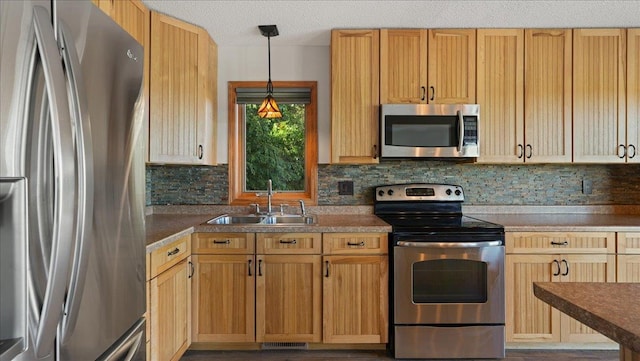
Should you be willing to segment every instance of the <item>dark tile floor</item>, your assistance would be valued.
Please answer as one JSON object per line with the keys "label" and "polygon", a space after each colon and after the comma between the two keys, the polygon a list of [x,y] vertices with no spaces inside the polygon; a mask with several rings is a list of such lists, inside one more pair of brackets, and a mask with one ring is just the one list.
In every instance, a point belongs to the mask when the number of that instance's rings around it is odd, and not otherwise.
{"label": "dark tile floor", "polygon": [[[394,360],[383,351],[332,351],[313,350],[309,351],[188,351],[179,361],[213,361],[226,360],[230,361],[253,360],[278,361],[300,360],[311,361],[336,361],[340,360],[361,361]],[[586,351],[572,350],[507,350],[505,361],[589,361],[593,360],[614,361],[619,361],[619,354],[617,350],[611,351],[600,351],[590,350]]]}

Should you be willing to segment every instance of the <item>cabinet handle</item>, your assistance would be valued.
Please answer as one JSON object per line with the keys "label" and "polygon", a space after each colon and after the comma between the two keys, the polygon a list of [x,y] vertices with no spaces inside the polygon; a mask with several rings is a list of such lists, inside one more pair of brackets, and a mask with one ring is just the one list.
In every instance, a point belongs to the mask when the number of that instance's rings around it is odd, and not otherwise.
{"label": "cabinet handle", "polygon": [[434,86],[430,86],[431,94],[430,101],[433,101],[435,98],[435,88]]}
{"label": "cabinet handle", "polygon": [[629,153],[628,158],[631,159],[635,157],[636,153],[636,147],[632,144],[628,145],[629,150],[630,149],[633,149],[633,154]]}
{"label": "cabinet handle", "polygon": [[198,159],[202,159],[203,157],[203,147],[202,145],[198,145],[198,149],[199,153],[198,155]]}
{"label": "cabinet handle", "polygon": [[193,277],[195,271],[194,266],[194,265],[190,260],[188,263],[190,268],[190,272],[188,277],[189,279]]}
{"label": "cabinet handle", "polygon": [[168,252],[167,255],[167,256],[171,256],[176,254],[180,252],[181,251],[177,248],[176,248],[173,250]]}
{"label": "cabinet handle", "polygon": [[422,95],[421,97],[421,101],[424,101],[426,98],[426,88],[425,86],[421,86]]}
{"label": "cabinet handle", "polygon": [[330,265],[329,261],[325,261],[326,268],[326,272],[325,277],[328,278],[330,274],[329,271],[329,263]]}
{"label": "cabinet handle", "polygon": [[251,277],[252,275],[252,260],[248,260],[248,276]]}
{"label": "cabinet handle", "polygon": [[526,155],[526,158],[529,159],[532,157],[532,147],[529,143],[528,145],[527,143],[526,148],[527,149],[529,150],[528,155]]}
{"label": "cabinet handle", "polygon": [[[621,143],[618,147],[618,154],[619,158],[625,158],[626,156],[626,146],[622,144]],[[622,156],[621,154],[620,156],[620,148],[622,148],[623,152]]]}
{"label": "cabinet handle", "polygon": [[283,240],[278,241],[282,244],[297,244],[297,240],[294,239],[289,241]]}
{"label": "cabinet handle", "polygon": [[262,276],[262,260],[260,260],[262,259],[258,260],[258,276]]}
{"label": "cabinet handle", "polygon": [[228,239],[226,240],[214,240],[213,243],[216,244],[230,244],[230,240]]}
{"label": "cabinet handle", "polygon": [[568,241],[559,242],[551,241],[551,245],[562,246],[566,246],[568,245]]}
{"label": "cabinet handle", "polygon": [[378,153],[377,149],[377,145],[373,145],[372,149],[372,153],[373,159],[377,159]]}
{"label": "cabinet handle", "polygon": [[565,265],[566,269],[566,272],[562,273],[562,276],[567,276],[569,273],[569,267],[568,263],[564,258],[561,262]]}
{"label": "cabinet handle", "polygon": [[517,147],[518,145],[518,154],[517,158],[520,159],[522,159],[524,155],[524,148],[522,144],[518,144]]}
{"label": "cabinet handle", "polygon": [[554,271],[553,276],[557,276],[560,275],[561,272],[560,267],[560,262],[557,260],[553,260],[553,264],[557,266],[557,272],[555,272]]}
{"label": "cabinet handle", "polygon": [[348,242],[347,245],[350,246],[364,247],[365,246],[365,242],[363,241],[359,242]]}

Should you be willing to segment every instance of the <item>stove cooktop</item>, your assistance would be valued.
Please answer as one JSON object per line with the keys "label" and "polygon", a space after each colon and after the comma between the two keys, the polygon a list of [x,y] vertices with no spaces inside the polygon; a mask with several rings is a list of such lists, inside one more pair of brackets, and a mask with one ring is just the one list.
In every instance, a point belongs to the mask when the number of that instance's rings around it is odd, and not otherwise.
{"label": "stove cooktop", "polygon": [[462,215],[437,215],[433,214],[427,215],[420,215],[413,214],[409,215],[379,215],[377,216],[391,225],[394,232],[472,232],[503,231],[503,226],[501,225]]}

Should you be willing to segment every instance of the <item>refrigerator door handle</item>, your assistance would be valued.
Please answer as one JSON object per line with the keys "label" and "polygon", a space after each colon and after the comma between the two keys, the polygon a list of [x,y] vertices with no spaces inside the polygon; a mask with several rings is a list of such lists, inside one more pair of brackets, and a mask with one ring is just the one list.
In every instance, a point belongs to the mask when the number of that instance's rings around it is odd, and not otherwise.
{"label": "refrigerator door handle", "polygon": [[77,202],[75,230],[75,242],[70,281],[61,330],[61,343],[64,344],[69,338],[75,327],[85,283],[89,253],[92,246],[93,194],[94,189],[93,176],[93,149],[91,129],[88,113],[88,106],[79,59],[69,31],[64,22],[58,21],[58,40],[60,44],[69,87],[69,95],[72,105],[73,116],[76,120],[75,133],[77,184]]}
{"label": "refrigerator door handle", "polygon": [[36,46],[39,50],[49,100],[51,127],[51,137],[53,148],[53,162],[55,169],[55,201],[53,207],[53,225],[51,254],[45,291],[34,337],[34,353],[39,359],[54,352],[54,342],[58,325],[62,315],[72,247],[73,225],[74,220],[66,216],[74,212],[75,194],[75,179],[72,127],[61,59],[47,10],[37,5],[33,9],[33,23],[36,39]]}

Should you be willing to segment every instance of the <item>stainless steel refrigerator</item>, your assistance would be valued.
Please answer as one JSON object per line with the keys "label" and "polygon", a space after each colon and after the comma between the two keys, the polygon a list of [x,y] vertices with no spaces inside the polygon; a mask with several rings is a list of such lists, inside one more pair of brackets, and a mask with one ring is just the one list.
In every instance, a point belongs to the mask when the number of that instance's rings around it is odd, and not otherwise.
{"label": "stainless steel refrigerator", "polygon": [[137,42],[88,0],[23,0],[1,0],[0,5],[0,361],[67,360],[143,360],[145,356],[145,318],[144,138],[143,127],[145,106],[142,95],[143,49]]}

